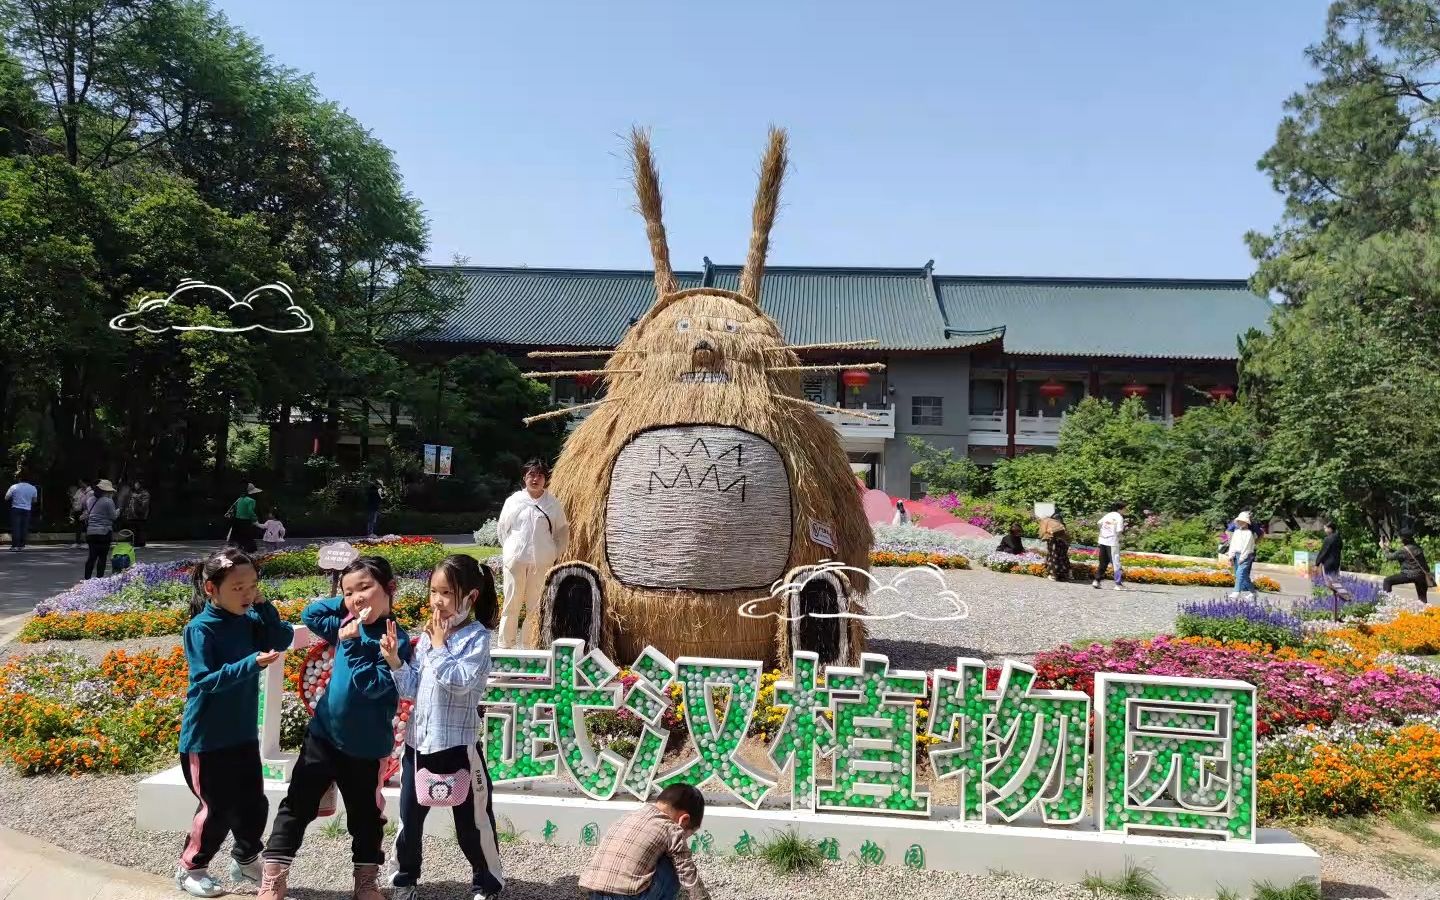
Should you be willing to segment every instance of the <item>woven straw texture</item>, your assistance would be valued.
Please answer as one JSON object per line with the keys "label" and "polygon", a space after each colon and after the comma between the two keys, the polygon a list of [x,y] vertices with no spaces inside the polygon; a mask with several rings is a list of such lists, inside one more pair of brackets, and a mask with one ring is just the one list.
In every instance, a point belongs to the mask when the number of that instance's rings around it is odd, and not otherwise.
{"label": "woven straw texture", "polygon": [[716,426],[687,426],[643,432],[623,448],[613,466],[606,515],[606,542],[610,569],[620,581],[635,587],[721,591],[748,588],[763,592],[785,572],[791,543],[790,483],[780,454],[763,439],[735,429]]}

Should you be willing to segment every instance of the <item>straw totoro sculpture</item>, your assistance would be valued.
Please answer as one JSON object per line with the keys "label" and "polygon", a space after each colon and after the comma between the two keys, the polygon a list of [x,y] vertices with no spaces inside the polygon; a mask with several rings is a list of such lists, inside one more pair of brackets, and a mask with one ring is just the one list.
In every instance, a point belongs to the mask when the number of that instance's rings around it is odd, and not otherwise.
{"label": "straw totoro sculpture", "polygon": [[[866,570],[873,537],[845,454],[833,429],[800,394],[800,372],[837,366],[803,366],[796,351],[862,346],[869,343],[787,346],[777,325],[760,307],[766,254],[787,161],[785,132],[772,128],[762,164],[749,248],[737,293],[706,286],[679,291],[670,265],[659,184],[647,134],[637,129],[631,139],[635,185],[654,260],[657,301],[612,351],[531,354],[538,357],[609,356],[603,370],[534,373],[535,377],[589,373],[604,379],[606,394],[566,440],[551,483],[571,522],[569,558],[549,572],[539,614],[527,621],[526,644],[543,646],[560,637],[581,637],[618,660],[631,661],[649,644],[668,655],[755,659],[787,665],[793,649],[817,651],[822,662],[856,663],[865,645],[864,621],[834,614],[860,612],[865,576],[815,569],[825,559]],[[748,616],[739,614],[741,605],[759,598]]]}

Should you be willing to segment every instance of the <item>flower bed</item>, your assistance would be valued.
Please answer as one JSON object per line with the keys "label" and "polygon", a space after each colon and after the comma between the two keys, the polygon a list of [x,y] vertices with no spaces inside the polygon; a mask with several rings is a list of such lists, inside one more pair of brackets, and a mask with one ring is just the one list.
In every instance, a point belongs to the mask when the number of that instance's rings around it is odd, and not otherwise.
{"label": "flower bed", "polygon": [[1184,603],[1177,618],[1176,633],[1182,637],[1201,637],[1224,641],[1247,641],[1276,646],[1303,646],[1305,638],[1302,620],[1296,615],[1264,601],[1242,597],[1238,598],[1213,598]]}
{"label": "flower bed", "polygon": [[[1198,565],[1190,568],[1170,568],[1124,567],[1124,578],[1127,583],[1187,586],[1234,587],[1234,577],[1229,571]],[[1042,577],[1047,575],[1044,557],[1036,553],[1017,554],[989,553],[984,559],[985,566],[993,571]],[[1093,564],[1072,561],[1071,572],[1073,580],[1089,580],[1094,578],[1095,568]],[[1272,579],[1263,576],[1253,579],[1256,589],[1266,592],[1280,592],[1280,585]]]}
{"label": "flower bed", "polygon": [[1365,657],[1340,653],[1317,658],[1293,649],[1287,655],[1251,644],[1222,644],[1213,640],[1162,638],[1144,641],[1124,640],[1081,648],[1066,646],[1036,655],[1035,666],[1045,687],[1091,691],[1096,672],[1138,673],[1206,678],[1236,679],[1254,684],[1258,690],[1257,729],[1262,736],[1310,726],[1337,723],[1402,722],[1406,717],[1440,710],[1440,678],[1399,668],[1363,668]]}
{"label": "flower bed", "polygon": [[[1230,571],[1227,566],[1217,561],[1205,561],[1179,558],[1149,553],[1122,551],[1121,556],[1122,566],[1128,571],[1131,566],[1137,567],[1169,569]],[[1071,547],[1070,552],[1072,562],[1076,560],[1093,564],[1098,558],[1098,549],[1087,547]]]}
{"label": "flower bed", "polygon": [[904,553],[876,550],[870,554],[870,565],[877,567],[912,567],[926,565],[933,565],[943,569],[970,569],[970,562],[965,556],[936,553],[904,552]]}
{"label": "flower bed", "polygon": [[1391,622],[1371,625],[1362,623],[1353,628],[1331,632],[1331,638],[1359,650],[1375,653],[1386,651],[1402,654],[1419,656],[1440,654],[1440,608],[1430,607],[1418,613],[1402,612]]}
{"label": "flower bed", "polygon": [[[379,555],[387,559],[395,572],[431,571],[447,554],[445,546],[428,537],[387,536],[375,542],[360,542],[353,545],[361,555]],[[259,560],[262,578],[281,578],[312,575],[318,571],[318,551],[321,544],[312,544],[302,547],[283,550],[263,556]]]}
{"label": "flower bed", "polygon": [[1440,811],[1440,717],[1430,715],[1398,725],[1379,723],[1360,726],[1344,725],[1301,732],[1263,744],[1257,761],[1259,774],[1256,795],[1260,815],[1267,819],[1294,819],[1309,816],[1349,816],[1401,809]]}
{"label": "flower bed", "polygon": [[131,772],[145,769],[158,758],[174,754],[177,743],[187,674],[183,652],[178,647],[168,653],[149,651],[133,655],[113,650],[97,667],[75,653],[54,651],[11,658],[0,666],[0,755],[22,773],[110,771]]}

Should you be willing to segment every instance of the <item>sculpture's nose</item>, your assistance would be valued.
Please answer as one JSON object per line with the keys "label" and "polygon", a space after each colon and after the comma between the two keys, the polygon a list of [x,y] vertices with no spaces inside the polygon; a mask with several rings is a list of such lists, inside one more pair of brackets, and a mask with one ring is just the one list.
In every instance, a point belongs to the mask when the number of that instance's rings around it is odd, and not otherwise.
{"label": "sculpture's nose", "polygon": [[705,338],[700,338],[694,344],[692,350],[692,360],[696,369],[714,369],[719,361],[719,355],[713,343]]}

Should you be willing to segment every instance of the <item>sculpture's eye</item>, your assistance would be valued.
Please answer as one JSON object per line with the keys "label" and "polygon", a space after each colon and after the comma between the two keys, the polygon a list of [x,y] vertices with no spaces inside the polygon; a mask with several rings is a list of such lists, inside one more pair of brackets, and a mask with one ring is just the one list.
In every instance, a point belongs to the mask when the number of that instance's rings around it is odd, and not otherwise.
{"label": "sculpture's eye", "polygon": [[732,334],[736,334],[740,331],[740,327],[739,323],[732,320],[726,320],[724,324],[725,331]]}
{"label": "sculpture's eye", "polygon": [[681,318],[676,325],[677,332],[682,333],[688,332],[691,328],[691,321],[687,318]]}

